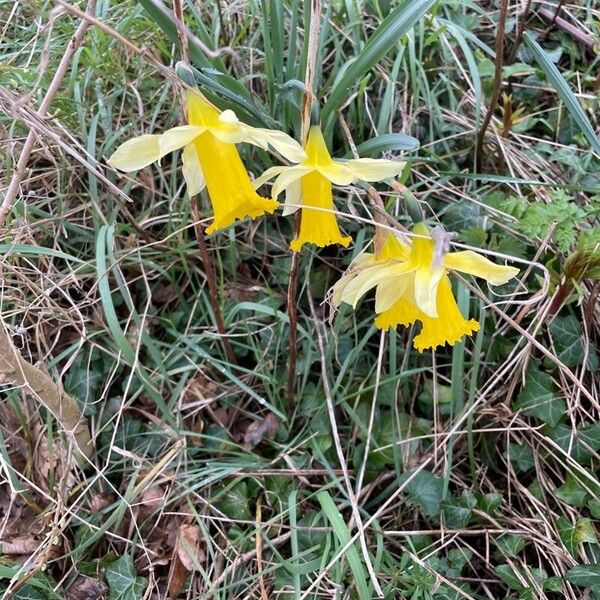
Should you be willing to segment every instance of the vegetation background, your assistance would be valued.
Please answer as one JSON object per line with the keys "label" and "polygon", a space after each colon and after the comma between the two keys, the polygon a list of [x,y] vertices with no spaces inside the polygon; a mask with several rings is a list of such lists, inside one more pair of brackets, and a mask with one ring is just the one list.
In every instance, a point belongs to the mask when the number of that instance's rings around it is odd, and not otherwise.
{"label": "vegetation background", "polygon": [[[286,389],[289,329],[286,302],[293,220],[275,216],[244,223],[208,239],[220,289],[219,302],[237,364],[226,357],[217,328],[177,155],[128,177],[109,169],[104,160],[127,138],[176,126],[183,118],[175,65],[182,57],[173,6],[154,0],[82,3],[0,0],[0,135],[4,199],[31,131],[34,143],[0,239],[1,326],[24,359],[48,372],[80,404],[91,429],[95,448],[86,462],[62,441],[59,424],[43,405],[45,386],[27,395],[23,386],[3,386],[0,408],[0,588],[7,599],[89,598],[373,598],[600,598],[600,510],[598,397],[600,145],[599,139],[600,8],[596,2],[335,0],[323,3],[315,89],[323,104],[324,129],[335,157],[358,153],[410,161],[402,180],[432,220],[459,234],[460,243],[521,259],[521,280],[495,294],[468,281],[457,289],[460,306],[481,320],[480,333],[450,348],[419,354],[411,348],[412,330],[382,334],[373,327],[371,301],[333,316],[324,299],[327,290],[371,237],[371,207],[360,187],[337,194],[343,229],[355,238],[350,252],[334,247],[301,254],[298,295],[298,364],[292,401]],[[176,2],[190,31],[187,44],[203,90],[222,108],[232,107],[248,123],[275,126],[297,135],[311,3],[294,0]],[[269,154],[243,145],[243,160],[255,176],[274,163]],[[390,214],[408,226],[402,194],[380,188]],[[54,90],[53,79],[70,47],[73,54]],[[73,43],[72,36],[83,20],[88,26]],[[40,108],[51,91],[48,115]]]}

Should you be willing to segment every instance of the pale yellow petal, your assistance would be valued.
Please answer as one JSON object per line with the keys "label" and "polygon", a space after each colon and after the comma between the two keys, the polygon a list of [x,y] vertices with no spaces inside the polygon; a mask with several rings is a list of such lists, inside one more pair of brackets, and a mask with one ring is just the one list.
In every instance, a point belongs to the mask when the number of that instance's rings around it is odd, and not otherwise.
{"label": "pale yellow petal", "polygon": [[379,159],[362,158],[348,160],[345,164],[346,168],[351,171],[354,177],[361,180],[371,182],[379,181],[398,176],[402,171],[406,163],[404,162]]}
{"label": "pale yellow petal", "polygon": [[205,188],[205,182],[203,173],[196,149],[194,144],[189,144],[184,147],[182,155],[183,165],[182,173],[187,185],[187,192],[190,197],[198,194]]}
{"label": "pale yellow petal", "polygon": [[260,147],[265,150],[272,149],[280,154],[289,161],[293,163],[300,163],[306,160],[307,156],[303,148],[298,142],[288,135],[280,131],[260,128],[256,128],[248,126],[245,139],[243,141]]}
{"label": "pale yellow petal", "polygon": [[372,288],[382,284],[382,282],[390,282],[391,286],[397,283],[401,286],[405,284],[399,281],[408,273],[415,269],[408,263],[386,263],[368,267],[356,274],[352,282],[347,285],[343,294],[343,301],[351,305],[355,308],[360,298]]}
{"label": "pale yellow petal", "polygon": [[492,285],[500,285],[507,282],[518,274],[519,269],[503,265],[498,265],[473,251],[463,251],[448,253],[444,259],[444,267],[455,270],[482,278]]}
{"label": "pale yellow petal", "polygon": [[343,164],[332,161],[330,163],[318,164],[317,169],[323,176],[336,185],[349,185],[356,179],[351,171]]}
{"label": "pale yellow petal", "polygon": [[295,166],[293,167],[288,167],[279,175],[274,183],[272,191],[272,197],[275,198],[292,183],[314,170],[310,167]]}
{"label": "pale yellow petal", "polygon": [[427,315],[433,318],[437,317],[437,302],[436,302],[438,286],[441,279],[445,273],[445,269],[441,267],[434,268],[430,267],[419,267],[415,273],[414,285],[415,289],[415,301],[418,308]]}
{"label": "pale yellow petal", "polygon": [[275,166],[270,168],[263,172],[260,176],[253,180],[253,185],[256,190],[265,183],[274,177],[280,174],[290,167],[284,166]]}
{"label": "pale yellow petal", "polygon": [[160,159],[160,135],[143,135],[127,141],[120,145],[107,162],[110,166],[126,172],[132,172],[142,168]]}
{"label": "pale yellow petal", "polygon": [[205,131],[205,127],[190,125],[186,125],[173,128],[160,135],[159,145],[160,147],[160,157],[165,156],[165,155],[189,144],[197,137]]}
{"label": "pale yellow petal", "polygon": [[410,278],[407,276],[399,276],[394,278],[383,281],[377,286],[375,300],[375,312],[379,314],[387,310],[403,296],[409,286]]}
{"label": "pale yellow petal", "polygon": [[299,179],[293,182],[286,188],[286,196],[284,206],[283,204],[282,216],[288,216],[295,213],[299,209],[301,208],[302,200],[302,185]]}

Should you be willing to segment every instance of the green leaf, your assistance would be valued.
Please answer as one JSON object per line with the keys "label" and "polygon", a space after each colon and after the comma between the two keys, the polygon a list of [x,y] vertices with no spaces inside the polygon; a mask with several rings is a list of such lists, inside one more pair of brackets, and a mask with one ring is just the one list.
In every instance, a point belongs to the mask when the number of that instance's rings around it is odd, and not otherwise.
{"label": "green leaf", "polygon": [[516,575],[513,569],[510,565],[506,564],[502,564],[495,567],[495,572],[510,589],[518,591],[523,590],[524,586]]}
{"label": "green leaf", "polygon": [[[422,470],[411,480],[405,488],[409,502],[419,505],[426,516],[434,517],[440,514],[444,485],[442,480],[436,477],[430,472],[426,470]],[[399,479],[400,485],[411,476],[414,470],[411,470],[404,473]]]}
{"label": "green leaf", "polygon": [[564,483],[553,492],[557,498],[570,505],[580,508],[585,506],[588,495],[588,493],[570,473],[568,473]]}
{"label": "green leaf", "polygon": [[549,437],[561,448],[566,452],[570,452],[571,457],[582,465],[588,463],[592,458],[595,452],[600,451],[600,422],[587,425],[581,425],[575,430],[564,424],[559,424],[549,433]]}
{"label": "green leaf", "polygon": [[417,139],[409,135],[394,133],[389,133],[373,137],[359,144],[356,149],[359,156],[364,157],[371,157],[387,151],[397,150],[406,151],[412,151],[417,149],[420,144]]}
{"label": "green leaf", "polygon": [[326,124],[333,113],[348,97],[358,81],[386,54],[396,45],[399,41],[434,4],[436,0],[401,0],[400,4],[384,19],[370,37],[362,50],[347,67],[345,71],[334,84],[328,99],[322,111],[322,120]]}
{"label": "green leaf", "polygon": [[[581,324],[579,320],[572,315],[561,317],[556,317],[549,327],[549,330],[558,353],[558,357],[566,366],[570,367],[582,365],[586,355],[586,351]],[[589,347],[588,365],[591,370],[594,366],[597,368],[598,359],[594,347]]]}
{"label": "green leaf", "polygon": [[525,546],[525,539],[522,535],[505,533],[501,535],[495,540],[496,544],[502,553],[506,556],[512,558],[516,557],[521,552]]}
{"label": "green leaf", "polygon": [[471,492],[463,491],[462,495],[458,498],[454,498],[451,500],[443,501],[442,504],[445,523],[449,528],[459,529],[467,527],[471,518],[473,509],[477,505],[477,501]]}
{"label": "green leaf", "polygon": [[562,516],[557,519],[556,523],[560,539],[571,555],[577,559],[579,544],[585,543],[592,544],[598,544],[597,533],[593,523],[590,519],[584,518],[577,519],[575,526],[565,517]]}
{"label": "green leaf", "polygon": [[106,578],[110,591],[109,600],[141,600],[147,583],[146,578],[137,576],[133,562],[133,558],[129,555],[123,555],[106,568]]}
{"label": "green leaf", "polygon": [[527,373],[525,386],[519,394],[513,408],[516,410],[522,410],[525,415],[529,416],[533,416],[555,427],[566,412],[566,405],[564,401],[556,395],[555,388],[550,375],[541,371],[535,364],[531,364]]}
{"label": "green leaf", "polygon": [[534,468],[534,457],[532,448],[527,444],[519,444],[511,442],[508,446],[508,450],[506,454],[513,466],[517,472],[524,472]]}
{"label": "green leaf", "polygon": [[[351,536],[347,526],[330,495],[327,491],[322,491],[317,494],[317,499],[339,542],[340,546],[346,546],[350,540]],[[370,600],[371,594],[369,590],[367,574],[358,552],[355,544],[351,544],[347,549],[345,555],[352,571],[359,596],[363,600]]]}
{"label": "green leaf", "polygon": [[249,500],[250,500],[247,482],[243,480],[235,483],[227,487],[225,491],[221,492],[216,503],[221,511],[234,520],[248,520],[252,518],[252,514],[249,507]]}
{"label": "green leaf", "polygon": [[558,69],[550,60],[546,52],[528,32],[524,32],[523,37],[524,41],[533,54],[536,60],[548,79],[571,114],[581,131],[587,139],[595,152],[600,155],[600,140],[596,134],[594,129],[574,94],[561,74]]}
{"label": "green leaf", "polygon": [[501,493],[495,492],[497,493],[492,493],[480,494],[477,496],[478,508],[487,514],[492,514],[499,509],[503,501],[503,497]]}
{"label": "green leaf", "polygon": [[595,564],[583,565],[579,565],[568,570],[565,576],[566,580],[575,585],[583,587],[588,587],[594,590],[600,589],[600,564],[596,563]]}

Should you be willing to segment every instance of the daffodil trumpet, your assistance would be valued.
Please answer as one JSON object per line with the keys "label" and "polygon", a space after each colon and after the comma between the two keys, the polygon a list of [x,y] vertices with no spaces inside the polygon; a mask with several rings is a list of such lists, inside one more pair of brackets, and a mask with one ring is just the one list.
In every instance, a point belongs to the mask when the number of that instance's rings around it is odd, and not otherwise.
{"label": "daffodil trumpet", "polygon": [[193,196],[207,188],[214,214],[214,220],[207,230],[209,234],[233,224],[236,220],[248,217],[254,218],[274,211],[279,204],[276,200],[260,197],[256,192],[240,157],[235,144],[245,142],[262,148],[275,150],[291,162],[303,161],[306,155],[301,145],[286,134],[280,131],[252,127],[240,122],[232,110],[220,111],[197,90],[191,89],[186,92],[186,101],[188,125],[173,128],[161,134],[143,135],[123,143],[108,160],[109,165],[126,172],[133,172],[159,160],[167,154],[182,147],[183,173],[189,195]]}
{"label": "daffodil trumpet", "polygon": [[254,181],[255,190],[276,176],[272,189],[273,198],[277,198],[281,192],[286,191],[286,198],[283,212],[284,216],[292,214],[301,207],[302,212],[299,234],[290,244],[291,250],[299,252],[304,244],[309,243],[322,247],[333,244],[340,244],[346,248],[351,241],[351,237],[342,235],[337,222],[333,199],[332,184],[343,186],[349,185],[359,180],[373,182],[395,177],[403,170],[405,163],[397,161],[364,158],[345,160],[333,160],[328,150],[319,125],[311,125],[305,146],[306,158],[293,166],[277,166],[269,169]]}
{"label": "daffodil trumpet", "polygon": [[375,325],[381,329],[394,328],[399,325],[408,326],[417,321],[422,323],[421,331],[414,339],[414,346],[418,351],[448,344],[453,345],[465,336],[479,330],[479,323],[474,319],[467,320],[461,313],[452,292],[449,272],[456,271],[482,278],[492,285],[503,285],[518,274],[518,268],[496,264],[473,251],[449,252],[447,236],[432,233],[424,223],[419,223],[412,228],[414,235],[410,243],[398,239],[394,233],[388,233],[383,246],[377,254],[363,253],[350,267],[348,271],[332,288],[332,302],[337,308],[343,301],[355,308],[359,300],[372,288],[376,288],[375,301]]}

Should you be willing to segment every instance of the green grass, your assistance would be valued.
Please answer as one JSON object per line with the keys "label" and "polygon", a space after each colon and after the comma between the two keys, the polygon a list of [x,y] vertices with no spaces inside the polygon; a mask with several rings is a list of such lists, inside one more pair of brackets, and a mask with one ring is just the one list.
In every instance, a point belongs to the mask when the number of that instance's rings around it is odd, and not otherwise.
{"label": "green grass", "polygon": [[[354,144],[364,156],[402,157],[411,167],[401,176],[430,221],[458,234],[458,243],[520,260],[522,283],[497,290],[468,277],[455,290],[461,308],[482,323],[479,333],[452,347],[419,353],[411,347],[416,330],[402,328],[384,335],[374,328],[372,299],[332,315],[325,293],[373,236],[373,211],[364,188],[335,192],[342,226],[355,242],[348,251],[334,247],[301,253],[298,298],[298,358],[295,402],[287,401],[289,319],[286,310],[293,219],[275,216],[244,223],[207,239],[217,274],[223,318],[239,364],[228,362],[217,329],[177,154],[128,177],[109,169],[105,159],[127,138],[180,125],[183,115],[174,68],[180,57],[176,30],[144,3],[98,1],[94,17],[146,52],[139,55],[92,25],[51,106],[0,243],[1,315],[23,357],[45,368],[82,406],[96,443],[92,462],[81,467],[65,448],[59,425],[37,401],[3,385],[0,408],[0,591],[15,598],[69,598],[80,589],[109,591],[111,598],[187,598],[375,598],[374,578],[387,598],[583,598],[600,590],[600,521],[598,365],[598,212],[600,197],[597,76],[600,59],[573,34],[535,12],[528,16],[525,39],[501,87],[510,98],[498,107],[485,137],[480,171],[476,170],[475,140],[492,91],[498,3],[447,3],[344,0],[324,3],[316,85],[332,155],[349,156]],[[299,133],[299,103],[307,53],[308,2],[241,1],[192,3],[185,7],[186,23],[203,45],[232,48],[213,59],[193,49],[192,60],[210,97],[221,108],[234,107],[242,120]],[[29,128],[28,109],[39,105],[78,19],[53,13],[53,2],[13,3],[0,0],[1,51],[0,147],[6,188]],[[599,9],[590,1],[570,4],[563,15],[577,31],[598,37]],[[271,155],[241,144],[242,159],[254,177],[277,162]],[[384,184],[377,184],[389,212],[409,227],[404,197]],[[504,44],[511,51],[516,31],[512,20]],[[171,77],[159,72],[153,59],[171,69]]]}

